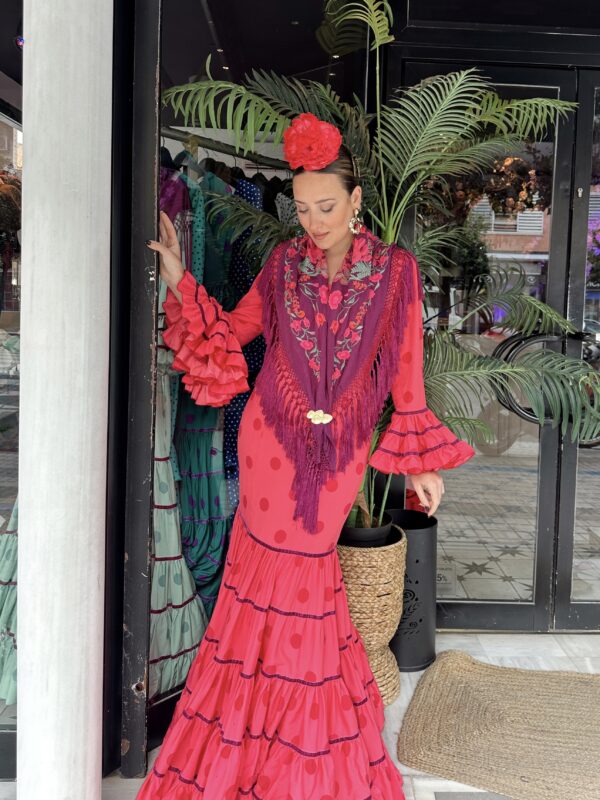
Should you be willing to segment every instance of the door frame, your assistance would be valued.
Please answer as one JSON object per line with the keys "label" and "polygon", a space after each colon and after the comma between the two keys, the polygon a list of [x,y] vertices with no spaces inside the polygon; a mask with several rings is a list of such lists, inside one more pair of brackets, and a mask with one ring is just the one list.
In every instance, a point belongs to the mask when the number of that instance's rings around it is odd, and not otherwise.
{"label": "door frame", "polygon": [[[560,432],[547,425],[540,428],[538,465],[537,511],[537,534],[534,571],[534,602],[441,600],[437,604],[437,628],[541,632],[553,630],[555,617],[556,554],[558,545],[560,487],[562,450]],[[575,100],[577,95],[577,71],[573,68],[559,68],[522,64],[518,65],[488,61],[481,52],[478,59],[458,58],[457,51],[432,53],[426,48],[416,48],[419,52],[399,60],[391,59],[388,73],[389,87],[409,85],[423,77],[476,66],[496,85],[514,85],[556,89],[559,99]],[[571,213],[571,195],[576,115],[572,114],[559,122],[556,130],[552,204],[552,224],[547,275],[546,302],[564,315],[567,311],[567,287]],[[399,45],[398,56],[405,49]]]}
{"label": "door frame", "polygon": [[[573,179],[571,185],[571,233],[569,254],[568,297],[568,317],[580,329],[583,324],[586,285],[585,274],[590,179],[592,163],[593,126],[594,112],[594,95],[596,87],[600,92],[600,69],[578,69],[578,95],[577,126],[574,144],[574,156]],[[562,461],[559,489],[560,502],[557,524],[559,533],[557,544],[555,579],[555,625],[557,629],[600,630],[600,601],[575,601],[571,600],[576,510],[578,447],[567,434],[563,442]],[[576,340],[568,340],[566,352],[576,358],[581,357],[582,344]],[[577,194],[577,187],[584,189],[580,198]]]}

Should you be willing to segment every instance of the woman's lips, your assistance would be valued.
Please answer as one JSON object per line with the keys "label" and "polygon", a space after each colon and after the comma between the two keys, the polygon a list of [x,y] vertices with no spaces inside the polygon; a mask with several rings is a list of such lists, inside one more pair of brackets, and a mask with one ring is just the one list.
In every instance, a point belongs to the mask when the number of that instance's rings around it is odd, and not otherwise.
{"label": "woman's lips", "polygon": [[323,233],[319,234],[313,234],[313,238],[317,239],[321,239],[325,238],[328,234],[329,233]]}

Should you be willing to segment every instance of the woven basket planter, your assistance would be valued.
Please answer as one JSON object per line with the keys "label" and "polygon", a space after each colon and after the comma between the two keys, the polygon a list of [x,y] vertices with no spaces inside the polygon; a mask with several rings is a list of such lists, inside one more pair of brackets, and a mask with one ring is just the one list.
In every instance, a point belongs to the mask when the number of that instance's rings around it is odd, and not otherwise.
{"label": "woven basket planter", "polygon": [[396,660],[388,645],[397,630],[402,612],[407,540],[402,529],[395,527],[400,539],[392,544],[376,547],[358,547],[338,545],[337,549],[343,575],[351,618],[363,639],[369,662],[385,705],[391,704],[400,694],[400,674]]}

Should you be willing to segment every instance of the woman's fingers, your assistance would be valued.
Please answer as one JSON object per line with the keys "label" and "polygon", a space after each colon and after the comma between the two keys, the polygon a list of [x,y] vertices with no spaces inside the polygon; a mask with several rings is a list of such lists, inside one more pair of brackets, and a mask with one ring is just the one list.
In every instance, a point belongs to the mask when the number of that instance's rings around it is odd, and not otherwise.
{"label": "woman's fingers", "polygon": [[413,488],[417,495],[421,504],[427,512],[428,516],[432,516],[440,505],[444,489],[443,481],[437,473],[424,473],[420,475],[413,475],[412,480]]}
{"label": "woman's fingers", "polygon": [[413,476],[413,488],[416,493],[423,508],[428,510],[430,505],[430,501],[426,493],[424,485],[422,485],[420,481],[415,480]]}
{"label": "woman's fingers", "polygon": [[160,220],[161,224],[164,228],[166,238],[169,245],[177,241],[177,237],[176,230],[172,222],[169,217],[165,212],[161,212],[160,216]]}

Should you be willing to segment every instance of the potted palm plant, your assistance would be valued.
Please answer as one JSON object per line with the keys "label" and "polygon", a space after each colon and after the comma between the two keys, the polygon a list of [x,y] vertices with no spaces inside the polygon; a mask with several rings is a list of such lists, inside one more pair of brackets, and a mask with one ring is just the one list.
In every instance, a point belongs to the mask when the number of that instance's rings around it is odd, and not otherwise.
{"label": "potted palm plant", "polygon": [[[163,98],[185,125],[229,130],[239,153],[255,152],[261,142],[281,143],[284,131],[296,115],[307,111],[338,126],[360,167],[366,223],[387,243],[397,242],[411,250],[417,258],[426,288],[435,288],[452,269],[456,254],[473,245],[473,228],[450,220],[449,189],[471,174],[490,171],[494,163],[534,136],[538,139],[551,124],[571,111],[573,103],[545,98],[503,100],[474,68],[430,78],[413,87],[393,90],[385,103],[382,98],[380,69],[381,49],[391,42],[392,10],[387,0],[328,0],[318,39],[329,52],[340,55],[369,43],[375,63],[375,112],[368,113],[356,96],[351,104],[341,99],[330,85],[255,70],[240,83],[212,79],[208,62],[206,79],[166,90]],[[573,333],[573,325],[551,307],[523,292],[524,278],[517,271],[486,267],[483,273],[469,277],[469,292],[459,320],[446,329],[427,330],[424,340],[424,378],[429,407],[445,425],[470,442],[489,441],[492,431],[477,415],[476,406],[483,400],[494,403],[499,392],[516,394],[529,405],[538,421],[571,430],[572,439],[596,437],[600,431],[600,376],[584,362],[551,350],[532,351],[515,363],[474,352],[462,341],[459,331],[470,317],[491,318],[498,307],[505,313],[499,327],[512,332]],[[275,244],[298,233],[294,228],[234,197],[213,197],[210,214],[221,214],[234,236],[251,229],[243,248],[259,267]],[[381,525],[392,478],[387,478],[378,503],[373,470],[369,468],[349,520],[350,527]],[[392,410],[389,404],[384,410],[373,440],[373,450]],[[408,218],[416,219],[412,241],[402,238]]]}

